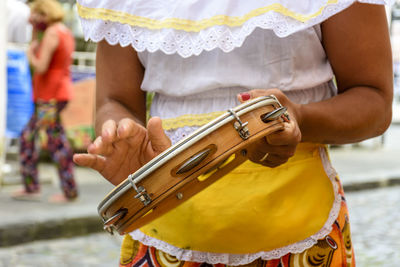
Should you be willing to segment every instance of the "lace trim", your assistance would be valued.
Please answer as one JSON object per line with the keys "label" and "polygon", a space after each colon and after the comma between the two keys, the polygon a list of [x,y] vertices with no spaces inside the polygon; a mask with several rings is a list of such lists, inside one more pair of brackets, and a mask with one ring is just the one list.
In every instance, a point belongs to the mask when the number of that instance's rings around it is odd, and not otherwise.
{"label": "lace trim", "polygon": [[192,133],[200,127],[198,126],[186,126],[173,130],[169,130],[165,131],[166,135],[168,136],[171,141],[172,145],[176,144],[179,141]]}
{"label": "lace trim", "polygon": [[170,130],[179,128],[187,126],[201,126],[216,118],[224,113],[225,112],[210,112],[212,113],[200,114],[193,114],[183,115],[175,118],[163,119],[162,120],[163,129],[166,130]]}
{"label": "lace trim", "polygon": [[102,8],[96,8],[86,7],[78,3],[77,4],[78,13],[82,18],[89,19],[99,19],[127,24],[133,26],[137,26],[152,29],[172,28],[178,30],[197,32],[216,25],[225,25],[231,27],[238,27],[250,19],[264,14],[265,13],[273,11],[302,22],[305,22],[320,15],[325,7],[331,4],[336,4],[339,0],[328,0],[315,13],[307,15],[295,12],[285,7],[281,3],[276,3],[263,7],[257,8],[242,16],[235,16],[219,15],[197,21],[185,19],[173,18],[168,18],[161,20],[152,19],[141,16],[134,15],[124,12]]}
{"label": "lace trim", "polygon": [[213,49],[218,48],[225,52],[230,52],[235,48],[241,46],[245,40],[256,28],[269,29],[274,31],[277,36],[284,37],[293,33],[320,23],[335,14],[343,10],[355,2],[369,3],[374,4],[386,4],[390,2],[389,0],[338,0],[337,3],[328,5],[322,10],[320,15],[310,19],[305,23],[280,13],[274,12],[268,12],[255,17],[250,18],[239,27],[230,27],[226,25],[217,25],[206,28],[197,32],[186,31],[170,28],[163,28],[154,30],[137,26],[133,26],[119,22],[115,19],[105,17],[105,21],[99,18],[85,18],[85,14],[82,14],[81,21],[86,40],[91,40],[95,42],[105,40],[112,45],[119,44],[124,47],[130,45],[140,52],[145,51],[154,52],[159,50],[167,54],[172,54],[177,53],[184,58],[194,55],[198,55],[204,50],[209,51]]}
{"label": "lace trim", "polygon": [[209,264],[218,264],[218,263],[230,265],[243,265],[248,264],[259,258],[266,260],[277,259],[289,253],[300,253],[316,244],[321,239],[328,235],[332,230],[332,225],[336,219],[338,217],[341,205],[341,197],[339,193],[339,187],[335,179],[337,175],[329,160],[325,148],[319,148],[319,153],[326,173],[330,179],[333,186],[335,198],[333,205],[328,218],[323,227],[315,234],[306,239],[284,247],[269,251],[264,251],[256,253],[248,254],[213,253],[188,250],[179,248],[157,239],[146,235],[138,229],[129,234],[133,237],[132,238],[139,241],[148,246],[154,247],[171,255],[175,256],[178,260],[200,262],[205,262]]}

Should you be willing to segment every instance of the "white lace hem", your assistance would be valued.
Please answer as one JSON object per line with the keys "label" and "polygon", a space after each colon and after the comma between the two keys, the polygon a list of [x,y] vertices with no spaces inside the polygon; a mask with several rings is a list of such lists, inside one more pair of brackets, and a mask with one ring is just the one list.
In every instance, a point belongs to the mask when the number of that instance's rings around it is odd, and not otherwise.
{"label": "white lace hem", "polygon": [[341,207],[341,198],[338,185],[335,180],[337,174],[330,162],[324,148],[320,148],[320,155],[326,173],[330,179],[333,186],[335,198],[333,205],[328,218],[323,227],[315,234],[308,238],[290,245],[269,251],[263,251],[256,253],[244,254],[215,253],[196,251],[183,249],[176,247],[158,239],[146,235],[138,229],[130,233],[133,239],[137,240],[147,246],[150,246],[176,257],[179,260],[197,262],[204,262],[210,264],[219,264],[235,265],[233,266],[248,264],[259,258],[266,260],[277,259],[289,253],[300,253],[316,244],[321,239],[328,235],[332,230],[332,225],[337,218]]}
{"label": "white lace hem", "polygon": [[185,58],[195,55],[199,55],[204,50],[209,51],[213,49],[218,48],[225,52],[229,52],[236,48],[241,46],[245,40],[257,27],[265,29],[273,30],[277,36],[284,37],[301,30],[311,27],[320,23],[333,15],[338,13],[348,7],[355,2],[375,4],[389,4],[392,0],[339,0],[337,3],[328,5],[323,9],[322,14],[305,22],[302,22],[287,16],[272,11],[250,19],[239,27],[217,26],[213,26],[197,32],[188,32],[171,28],[167,28],[155,30],[123,24],[118,22],[106,21],[98,19],[87,19],[81,18],[81,23],[86,40],[91,40],[95,42],[105,40],[112,45],[118,44],[124,47],[130,45],[139,52],[146,50],[150,52],[161,51],[167,54],[172,54],[176,53]]}

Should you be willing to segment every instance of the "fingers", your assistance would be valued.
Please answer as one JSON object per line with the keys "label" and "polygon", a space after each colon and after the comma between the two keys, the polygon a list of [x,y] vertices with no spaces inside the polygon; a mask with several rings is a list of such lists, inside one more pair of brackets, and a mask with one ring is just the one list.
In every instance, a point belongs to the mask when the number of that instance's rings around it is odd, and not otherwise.
{"label": "fingers", "polygon": [[105,161],[104,157],[96,155],[90,154],[74,154],[73,157],[73,161],[78,165],[84,167],[88,167],[93,169],[99,172],[103,172],[101,171],[103,170],[105,165]]}
{"label": "fingers", "polygon": [[248,153],[249,160],[256,163],[269,167],[276,167],[285,163],[294,155],[297,146],[274,146],[268,145],[261,148],[258,145],[258,148]]}
{"label": "fingers", "polygon": [[113,120],[107,120],[102,126],[101,136],[105,143],[112,143],[116,138],[117,123]]}
{"label": "fingers", "polygon": [[289,160],[290,157],[283,156],[278,154],[269,154],[261,161],[260,159],[259,163],[264,166],[273,168],[276,167],[277,167],[285,163]]}
{"label": "fingers", "polygon": [[[107,170],[107,166],[111,164],[106,162],[106,158],[98,155],[88,154],[80,154],[78,153],[73,155],[73,161],[78,165],[84,167],[92,168],[93,169],[100,173],[105,178],[110,182],[115,185],[119,184],[121,182],[119,178],[119,180],[115,180],[116,176],[106,174],[111,172]],[[110,173],[116,173],[119,171],[113,171]]]}
{"label": "fingers", "polygon": [[162,127],[162,123],[160,118],[156,117],[152,117],[148,122],[147,126],[149,139],[151,143],[153,149],[155,153],[160,153],[165,150],[171,146],[171,142],[169,138],[166,135]]}
{"label": "fingers", "polygon": [[111,155],[114,149],[112,143],[108,143],[104,142],[102,136],[100,136],[96,138],[93,143],[89,145],[87,151],[91,154],[95,154],[104,156],[108,156]]}
{"label": "fingers", "polygon": [[301,140],[301,133],[295,121],[291,121],[288,123],[283,123],[283,129],[279,131],[272,133],[265,137],[267,143],[275,146],[290,145],[297,145]]}
{"label": "fingers", "polygon": [[288,123],[284,123],[284,127],[282,131],[275,132],[259,140],[252,145],[249,149],[248,157],[251,161],[270,167],[276,167],[285,163],[295,154],[296,149],[297,145],[301,140],[301,135],[300,131],[295,122]]}
{"label": "fingers", "polygon": [[129,118],[125,118],[121,120],[120,120],[117,127],[117,135],[118,139],[125,139],[130,137],[134,137],[142,127],[142,126],[138,124],[133,120]]}
{"label": "fingers", "polygon": [[101,135],[96,138],[93,142],[93,143],[89,145],[87,151],[92,154],[96,154],[106,156],[111,154],[113,150],[113,145],[111,144],[115,141],[116,137],[116,122],[112,120],[107,120],[102,126],[102,128]]}
{"label": "fingers", "polygon": [[95,154],[105,156],[110,156],[115,150],[115,145],[118,141],[132,137],[133,137],[137,134],[139,129],[143,127],[134,122],[132,119],[126,118],[118,122],[118,125],[115,121],[111,120],[106,121],[102,126],[101,136],[98,136],[92,144],[88,148],[88,153]]}
{"label": "fingers", "polygon": [[241,93],[237,95],[238,100],[242,103],[249,100],[262,96],[266,96],[273,95],[278,96],[276,95],[280,95],[283,93],[278,89],[254,89],[249,91]]}
{"label": "fingers", "polygon": [[288,159],[294,155],[296,149],[296,145],[272,145],[267,143],[265,139],[261,139],[251,146],[249,150],[248,156],[250,160],[256,163],[261,163],[267,160],[270,161],[275,160],[280,163],[284,163]]}

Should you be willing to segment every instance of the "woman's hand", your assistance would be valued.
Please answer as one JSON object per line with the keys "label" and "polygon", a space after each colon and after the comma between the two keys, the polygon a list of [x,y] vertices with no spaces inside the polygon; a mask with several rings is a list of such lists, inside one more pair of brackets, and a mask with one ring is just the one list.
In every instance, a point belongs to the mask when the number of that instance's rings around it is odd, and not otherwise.
{"label": "woman's hand", "polygon": [[29,50],[33,53],[37,53],[37,52],[39,48],[39,41],[35,39],[36,40],[32,40],[32,41],[29,45],[28,51]]}
{"label": "woman's hand", "polygon": [[264,137],[251,145],[248,149],[248,158],[253,162],[269,167],[276,167],[288,161],[288,159],[294,155],[297,146],[301,139],[301,133],[297,122],[298,120],[298,105],[291,102],[279,89],[256,89],[238,95],[239,102],[243,102],[261,96],[273,95],[278,98],[281,104],[287,108],[288,110],[290,121],[284,123],[284,128],[281,130]]}
{"label": "woman's hand", "polygon": [[153,158],[172,145],[171,142],[164,132],[159,118],[155,117],[148,121],[147,129],[135,122],[134,120],[126,118],[119,121],[118,123],[113,120],[106,121],[102,126],[101,135],[97,137],[93,143],[88,148],[88,154],[74,154],[74,162],[79,165],[89,167],[96,170],[109,181],[113,184],[116,185],[126,179],[128,175],[134,172]]}
{"label": "woman's hand", "polygon": [[27,50],[27,56],[29,61],[32,62],[32,60],[35,56],[38,51],[39,47],[39,43],[38,40],[34,39],[36,40],[32,40],[32,41],[29,45],[28,49]]}
{"label": "woman's hand", "polygon": [[[56,27],[51,25],[44,33],[43,39],[39,42],[37,38],[34,39],[29,46],[27,53],[28,59],[31,65],[34,69],[35,73],[43,74],[47,71],[53,56],[53,55],[57,48],[60,42]],[[40,42],[40,57],[38,53],[39,47]]]}

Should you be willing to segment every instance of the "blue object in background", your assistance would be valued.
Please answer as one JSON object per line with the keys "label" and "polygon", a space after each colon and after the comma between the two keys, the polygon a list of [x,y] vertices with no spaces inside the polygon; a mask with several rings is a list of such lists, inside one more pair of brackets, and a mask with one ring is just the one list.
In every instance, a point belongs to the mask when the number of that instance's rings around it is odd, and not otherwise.
{"label": "blue object in background", "polygon": [[71,76],[72,82],[76,82],[81,81],[87,79],[95,78],[95,71],[86,70],[72,69],[71,72]]}
{"label": "blue object in background", "polygon": [[25,51],[16,49],[8,49],[7,54],[7,104],[6,135],[7,138],[18,138],[23,128],[28,122],[32,114],[34,108],[32,98],[32,88],[31,75],[28,60]]}

